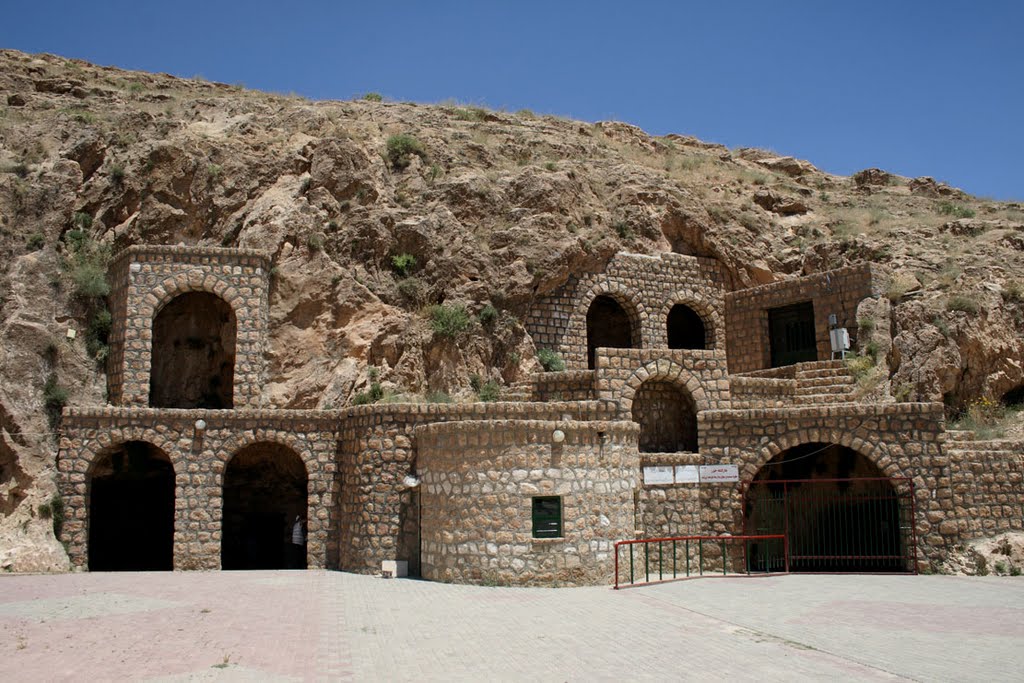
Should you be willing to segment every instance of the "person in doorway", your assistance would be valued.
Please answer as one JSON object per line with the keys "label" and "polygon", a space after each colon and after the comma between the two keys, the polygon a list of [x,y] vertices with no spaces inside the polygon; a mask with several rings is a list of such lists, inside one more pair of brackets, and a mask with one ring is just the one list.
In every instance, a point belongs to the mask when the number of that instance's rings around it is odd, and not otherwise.
{"label": "person in doorway", "polygon": [[301,515],[295,515],[291,533],[291,542],[289,545],[289,568],[296,569],[304,568],[305,542],[305,536],[302,522]]}

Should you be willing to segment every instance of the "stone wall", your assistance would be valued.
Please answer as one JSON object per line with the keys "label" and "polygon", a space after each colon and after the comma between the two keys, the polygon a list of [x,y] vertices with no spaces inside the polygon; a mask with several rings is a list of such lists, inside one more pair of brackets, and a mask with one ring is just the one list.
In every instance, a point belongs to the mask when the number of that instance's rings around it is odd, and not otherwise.
{"label": "stone wall", "polygon": [[[487,420],[428,425],[415,430],[419,453],[418,471],[422,479],[422,572],[424,578],[459,583],[496,583],[506,585],[577,585],[610,583],[614,572],[614,541],[633,535],[633,493],[638,476],[637,426],[628,422],[499,421]],[[533,496],[561,496],[563,536],[556,538],[532,538],[531,504]],[[563,443],[552,443],[553,431],[560,430],[566,435]]]}
{"label": "stone wall", "polygon": [[619,254],[612,258],[603,273],[588,273],[573,279],[557,293],[538,301],[532,308],[526,322],[527,328],[537,348],[549,348],[561,354],[569,369],[587,369],[587,313],[592,301],[605,294],[615,299],[639,329],[640,348],[667,349],[667,321],[669,312],[675,304],[685,304],[695,311],[704,321],[709,349],[725,349],[725,328],[723,312],[723,294],[726,276],[720,264],[712,259],[665,253],[657,257],[633,254]]}
{"label": "stone wall", "polygon": [[724,350],[611,349],[601,349],[596,356],[596,383],[599,400],[617,402],[621,414],[627,417],[632,415],[633,401],[636,393],[644,382],[650,380],[666,381],[686,390],[694,400],[697,410],[724,409],[730,406],[729,384]]}
{"label": "stone wall", "polygon": [[954,530],[964,538],[991,537],[1001,533],[1024,531],[1024,442],[969,442],[960,444],[950,441],[946,447],[950,462],[953,514],[945,515],[940,524],[943,531],[952,534]]}
{"label": "stone wall", "polygon": [[554,421],[607,419],[615,415],[614,405],[596,402],[442,404],[369,406],[352,408],[345,412],[340,431],[339,454],[342,482],[340,523],[341,569],[362,573],[379,572],[383,560],[404,560],[413,562],[419,551],[418,527],[408,517],[418,513],[419,505],[413,505],[414,492],[403,485],[404,476],[415,474],[416,452],[413,432],[421,425],[466,420],[543,420]]}
{"label": "stone wall", "polygon": [[769,309],[807,301],[813,302],[818,360],[828,360],[831,353],[828,318],[830,314],[837,314],[838,326],[848,328],[852,339],[857,335],[857,306],[864,298],[884,296],[888,283],[887,270],[874,264],[863,264],[728,293],[724,297],[725,324],[730,333],[727,347],[729,368],[732,374],[767,368],[771,365],[769,337]]}
{"label": "stone wall", "polygon": [[738,534],[743,530],[743,493],[760,469],[774,456],[789,448],[808,443],[831,443],[848,447],[866,457],[887,477],[909,477],[914,483],[919,564],[940,560],[948,545],[958,542],[957,528],[941,528],[937,521],[953,516],[953,501],[950,487],[948,459],[942,449],[944,426],[942,404],[903,403],[879,405],[851,404],[780,409],[708,411],[698,416],[705,464],[734,464],[739,467],[740,481],[735,484],[701,485],[701,502],[706,532]]}
{"label": "stone wall", "polygon": [[586,401],[596,399],[595,374],[593,370],[573,370],[569,371],[551,372],[535,374],[531,377],[532,387],[532,400],[539,401]]}
{"label": "stone wall", "polygon": [[[235,453],[252,444],[271,443],[285,446],[301,458],[307,473],[307,565],[313,569],[337,565],[337,537],[329,532],[337,527],[338,479],[336,415],[317,411],[249,411],[101,408],[93,409],[65,409],[57,463],[68,516],[62,531],[72,563],[80,568],[87,565],[88,516],[91,472],[99,457],[112,448],[129,441],[144,441],[160,449],[170,459],[175,475],[174,569],[216,569],[220,568],[222,495],[225,466]],[[197,432],[196,421],[202,419],[207,427]]]}
{"label": "stone wall", "polygon": [[260,388],[264,381],[267,325],[269,261],[262,253],[252,250],[165,246],[133,246],[118,254],[111,269],[112,288],[111,301],[113,323],[110,338],[108,385],[111,402],[116,405],[148,407],[152,361],[152,322],[162,307],[179,295],[190,292],[208,292],[221,298],[231,306],[237,322],[234,377],[234,408],[252,408],[260,406]]}

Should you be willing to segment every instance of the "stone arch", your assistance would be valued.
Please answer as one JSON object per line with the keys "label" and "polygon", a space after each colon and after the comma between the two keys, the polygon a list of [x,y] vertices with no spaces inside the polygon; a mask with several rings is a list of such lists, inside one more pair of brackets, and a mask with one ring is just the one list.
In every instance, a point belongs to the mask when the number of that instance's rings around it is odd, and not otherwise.
{"label": "stone arch", "polygon": [[[144,296],[138,308],[132,315],[132,319],[144,321],[148,334],[147,342],[138,354],[138,363],[149,374],[149,380],[143,380],[143,386],[139,388],[148,392],[142,397],[144,402],[152,405],[151,386],[153,371],[153,328],[156,318],[167,305],[181,296],[193,293],[206,293],[217,297],[229,306],[235,322],[236,334],[240,321],[245,319],[244,299],[236,288],[223,279],[204,270],[194,268],[165,279],[155,286]],[[235,344],[236,362],[238,340]]]}
{"label": "stone arch", "polygon": [[784,434],[776,439],[769,441],[760,447],[755,458],[743,464],[740,468],[740,479],[746,486],[766,464],[776,456],[783,452],[808,443],[828,443],[846,447],[859,453],[875,465],[884,477],[901,477],[906,475],[900,471],[898,466],[891,456],[885,443],[866,433],[862,436],[845,430],[835,430],[827,428],[814,427]]}
{"label": "stone arch", "polygon": [[203,291],[192,291],[180,294],[163,305],[151,320],[149,405],[153,407],[227,409],[233,408],[235,368],[237,355],[238,318],[229,303],[214,293]]}
{"label": "stone arch", "polygon": [[[892,475],[879,466],[878,447],[857,438],[835,438],[832,431],[806,430],[779,443],[768,444],[761,451],[761,456],[770,455],[757,470],[752,480],[746,481],[740,513],[744,534],[785,534],[789,571],[869,572],[874,571],[905,571],[911,568],[912,537],[904,531],[911,522],[912,508],[891,479]],[[748,568],[758,571],[780,567],[784,547],[781,541],[760,540],[749,545],[747,552]]]}
{"label": "stone arch", "polygon": [[225,569],[262,569],[305,568],[307,564],[307,535],[310,510],[310,469],[300,451],[277,440],[263,440],[253,439],[230,454],[223,462],[221,540],[221,566]]}
{"label": "stone arch", "polygon": [[638,387],[631,405],[631,416],[633,421],[640,425],[638,444],[639,452],[698,452],[697,416],[695,403],[689,393],[677,383],[661,379],[647,379]]}
{"label": "stone arch", "polygon": [[588,369],[594,367],[594,350],[602,345],[596,340],[591,340],[590,312],[596,301],[604,297],[612,301],[621,308],[629,324],[629,348],[642,348],[643,322],[648,316],[646,309],[635,293],[618,283],[602,281],[591,286],[584,295],[579,298],[574,317],[581,322],[583,335],[586,339]]}
{"label": "stone arch", "polygon": [[618,399],[621,413],[631,414],[635,397],[638,390],[644,382],[651,379],[666,381],[677,385],[688,393],[693,400],[697,413],[712,408],[706,392],[698,377],[677,363],[663,359],[656,361],[652,361],[635,370],[626,380],[622,391]]}
{"label": "stone arch", "polygon": [[679,306],[685,306],[694,312],[700,319],[704,327],[704,344],[701,348],[710,350],[721,347],[721,332],[724,328],[724,323],[718,311],[703,298],[688,290],[681,290],[669,297],[659,312],[658,321],[664,321],[658,334],[665,334],[665,348],[672,348],[668,338],[669,319],[673,309]]}
{"label": "stone arch", "polygon": [[115,441],[107,438],[108,445],[102,447],[92,446],[86,477],[87,556],[89,569],[94,571],[159,570],[173,570],[174,561],[177,472],[169,451],[156,445],[152,441],[129,439]]}

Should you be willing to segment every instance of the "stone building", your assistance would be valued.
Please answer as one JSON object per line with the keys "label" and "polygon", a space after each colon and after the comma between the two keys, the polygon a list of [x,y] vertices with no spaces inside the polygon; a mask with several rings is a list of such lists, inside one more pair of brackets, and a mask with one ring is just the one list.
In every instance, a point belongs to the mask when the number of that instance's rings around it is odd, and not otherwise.
{"label": "stone building", "polygon": [[[526,325],[537,347],[561,354],[567,369],[536,375],[519,400],[493,403],[367,405],[328,411],[266,410],[261,405],[267,331],[269,260],[258,252],[233,249],[139,246],[121,252],[111,269],[113,325],[108,373],[110,405],[64,410],[58,465],[68,516],[63,533],[74,565],[92,569],[218,569],[301,566],[373,573],[397,560],[425,578],[444,581],[563,585],[612,582],[615,541],[644,537],[785,532],[796,570],[915,570],[940,560],[950,547],[968,538],[1022,528],[1022,449],[946,431],[941,404],[860,401],[844,361],[831,359],[830,331],[845,328],[862,351],[888,334],[887,275],[876,266],[859,266],[732,292],[728,277],[717,261],[675,254],[618,254],[601,273],[579,273],[557,294],[535,303]],[[772,563],[763,543],[729,555],[733,568],[760,570]],[[296,523],[303,532],[301,545],[291,548]]]}

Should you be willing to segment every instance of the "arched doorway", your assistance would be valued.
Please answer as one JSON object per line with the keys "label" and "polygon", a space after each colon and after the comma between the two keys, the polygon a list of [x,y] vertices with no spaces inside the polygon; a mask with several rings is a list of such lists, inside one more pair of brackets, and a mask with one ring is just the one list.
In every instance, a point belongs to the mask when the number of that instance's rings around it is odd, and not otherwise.
{"label": "arched doorway", "polygon": [[93,571],[172,570],[173,566],[175,495],[175,473],[169,458],[162,450],[147,442],[130,441],[101,453],[92,467],[88,485],[88,567]]}
{"label": "arched doorway", "polygon": [[[913,570],[913,490],[910,480],[888,478],[866,457],[847,446],[825,443],[806,443],[781,452],[761,469],[749,486],[744,503],[744,527],[747,534],[785,534],[788,540],[790,572],[900,572]],[[754,570],[764,570],[770,562],[781,562],[781,544],[770,542],[751,543],[748,552],[749,566]]]}
{"label": "arched doorway", "polygon": [[599,295],[590,305],[587,315],[587,334],[588,368],[593,370],[596,348],[630,348],[639,347],[639,330],[635,327],[629,314],[616,299],[608,295]]}
{"label": "arched doorway", "polygon": [[667,332],[668,348],[673,349],[707,349],[707,338],[704,321],[695,311],[685,304],[676,304],[670,310],[667,319]]}
{"label": "arched doorway", "polygon": [[[301,458],[290,448],[276,443],[258,443],[243,448],[234,455],[227,465],[224,477],[222,544],[222,569],[277,569],[306,567],[307,471]],[[300,544],[292,543],[297,520],[300,532]]]}
{"label": "arched doorway", "polygon": [[151,407],[224,409],[233,407],[233,392],[236,336],[236,319],[230,305],[218,296],[205,292],[191,292],[176,297],[159,311],[153,322],[149,402]]}
{"label": "arched doorway", "polygon": [[632,419],[640,425],[639,452],[696,452],[698,448],[698,439],[696,409],[695,403],[689,392],[673,383],[662,380],[646,380],[636,391],[632,405]]}

